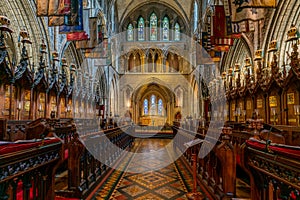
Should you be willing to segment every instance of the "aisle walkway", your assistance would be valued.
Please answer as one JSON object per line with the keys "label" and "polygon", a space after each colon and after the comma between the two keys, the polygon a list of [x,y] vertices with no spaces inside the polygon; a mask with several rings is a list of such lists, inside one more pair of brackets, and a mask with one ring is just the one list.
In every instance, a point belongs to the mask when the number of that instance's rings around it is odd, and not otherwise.
{"label": "aisle walkway", "polygon": [[[184,195],[192,189],[192,176],[184,167],[183,163],[179,160],[175,162],[171,162],[171,157],[167,151],[161,149],[171,141],[168,139],[136,139],[134,150],[138,152],[132,156],[128,156],[123,160],[121,164],[127,171],[125,173],[116,170],[107,181],[97,192],[93,199],[128,200],[176,200],[187,199]],[[168,161],[170,161],[164,168],[157,170]],[[141,156],[139,153],[144,153],[149,152]],[[156,152],[152,154],[151,152]],[[142,172],[144,173],[137,173]]]}

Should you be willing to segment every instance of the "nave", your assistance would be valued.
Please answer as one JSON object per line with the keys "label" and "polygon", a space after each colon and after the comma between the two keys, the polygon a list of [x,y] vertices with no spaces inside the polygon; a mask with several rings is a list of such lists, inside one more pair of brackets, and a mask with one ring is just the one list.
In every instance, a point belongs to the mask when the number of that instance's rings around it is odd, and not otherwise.
{"label": "nave", "polygon": [[[162,199],[187,198],[186,194],[199,194],[199,199],[235,200],[242,198],[256,200],[300,200],[300,194],[300,21],[300,0],[104,0],[0,0],[0,200],[61,200],[122,199],[155,198]],[[172,145],[164,152],[154,151],[169,140]],[[164,161],[168,164],[159,170]],[[115,170],[116,165],[121,167],[121,171]]]}
{"label": "nave", "polygon": [[[174,162],[171,161],[171,157],[166,149],[166,145],[172,141],[169,139],[136,139],[132,150],[136,153],[122,159],[120,165],[124,166],[124,172],[116,171],[112,174],[108,180],[96,193],[93,197],[96,199],[110,199],[114,200],[129,199],[136,199],[140,200],[151,199],[156,200],[179,199],[177,200],[186,199],[186,194],[192,189],[193,183],[191,174],[185,167],[182,161],[179,160]],[[145,153],[148,153],[153,151],[153,153],[141,156],[135,154]]]}

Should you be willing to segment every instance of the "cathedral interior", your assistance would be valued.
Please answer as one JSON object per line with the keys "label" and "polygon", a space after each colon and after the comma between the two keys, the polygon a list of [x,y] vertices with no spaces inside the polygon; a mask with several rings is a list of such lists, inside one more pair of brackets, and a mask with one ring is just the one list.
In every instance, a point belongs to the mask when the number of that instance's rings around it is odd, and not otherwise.
{"label": "cathedral interior", "polygon": [[0,200],[168,200],[200,199],[235,200],[300,200],[300,58],[299,54],[300,36],[300,0],[0,0]]}

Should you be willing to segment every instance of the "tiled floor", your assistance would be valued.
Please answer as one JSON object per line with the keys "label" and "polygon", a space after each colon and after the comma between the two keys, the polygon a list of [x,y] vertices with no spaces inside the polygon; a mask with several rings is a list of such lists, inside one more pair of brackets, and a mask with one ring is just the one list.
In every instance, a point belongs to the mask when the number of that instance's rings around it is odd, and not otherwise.
{"label": "tiled floor", "polygon": [[127,170],[125,173],[116,170],[106,183],[98,191],[94,198],[95,199],[126,200],[176,200],[187,199],[186,195],[192,188],[192,176],[184,167],[180,160],[171,163],[171,158],[167,150],[161,150],[171,141],[167,139],[140,139],[135,142],[135,152],[137,153],[128,158],[124,159],[122,163]]}

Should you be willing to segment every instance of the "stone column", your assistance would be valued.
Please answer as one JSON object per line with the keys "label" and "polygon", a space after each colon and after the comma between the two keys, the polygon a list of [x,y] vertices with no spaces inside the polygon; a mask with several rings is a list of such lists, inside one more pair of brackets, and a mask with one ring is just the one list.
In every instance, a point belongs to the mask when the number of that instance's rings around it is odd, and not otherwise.
{"label": "stone column", "polygon": [[149,41],[150,39],[150,33],[149,35],[150,32],[149,21],[146,20],[145,22],[144,33],[145,37],[145,41]]}
{"label": "stone column", "polygon": [[166,72],[166,56],[162,55],[162,66],[161,71],[162,73]]}
{"label": "stone column", "polygon": [[172,54],[171,56],[170,69],[169,71],[172,72],[174,72],[174,55]]}
{"label": "stone column", "polygon": [[175,31],[174,32],[175,29],[174,20],[170,20],[170,25],[169,23],[170,27],[169,31],[170,35],[169,33],[169,39],[170,41],[174,41],[174,37]]}
{"label": "stone column", "polygon": [[162,37],[162,32],[161,25],[161,21],[159,18],[157,25],[157,31],[158,29],[157,34],[157,41],[163,40],[161,39]]}
{"label": "stone column", "polygon": [[133,61],[133,65],[132,72],[136,72],[136,56],[134,54]]}
{"label": "stone column", "polygon": [[178,56],[178,69],[181,74],[183,71],[182,65],[182,61],[183,57],[179,55]]}
{"label": "stone column", "polygon": [[129,62],[129,56],[124,56],[124,71],[125,73],[128,72]]}
{"label": "stone column", "polygon": [[134,29],[133,28],[134,32],[134,41],[137,41],[138,39],[138,34],[137,21],[133,21],[133,25]]}
{"label": "stone column", "polygon": [[156,72],[154,71],[155,59],[154,61],[155,58],[152,54],[152,72]]}
{"label": "stone column", "polygon": [[145,56],[143,55],[140,57],[141,61],[141,73],[144,73],[145,71]]}

